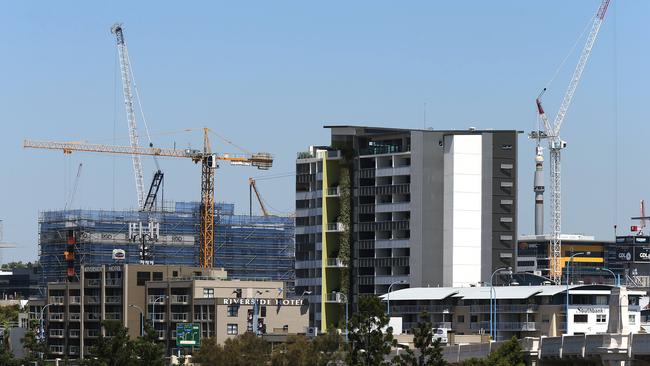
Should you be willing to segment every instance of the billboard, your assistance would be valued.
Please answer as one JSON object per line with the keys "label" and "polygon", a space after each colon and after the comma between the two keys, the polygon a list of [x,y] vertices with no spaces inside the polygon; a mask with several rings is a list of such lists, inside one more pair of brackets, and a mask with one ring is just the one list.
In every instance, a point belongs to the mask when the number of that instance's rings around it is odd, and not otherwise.
{"label": "billboard", "polygon": [[650,247],[638,247],[634,248],[634,250],[635,254],[634,259],[636,262],[650,262]]}
{"label": "billboard", "polygon": [[634,256],[633,253],[633,249],[629,247],[625,248],[617,248],[617,253],[616,257],[619,261],[630,262],[632,261]]}

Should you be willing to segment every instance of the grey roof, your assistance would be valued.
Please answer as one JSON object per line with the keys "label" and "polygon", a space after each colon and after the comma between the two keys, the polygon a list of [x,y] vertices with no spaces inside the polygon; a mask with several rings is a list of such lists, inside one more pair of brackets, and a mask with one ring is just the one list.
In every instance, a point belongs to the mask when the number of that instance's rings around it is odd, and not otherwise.
{"label": "grey roof", "polygon": [[[449,297],[458,294],[458,288],[442,287],[433,288],[427,287],[429,288],[410,288],[397,290],[390,293],[390,300],[441,300]],[[380,296],[381,299],[386,300],[388,299],[388,294]]]}

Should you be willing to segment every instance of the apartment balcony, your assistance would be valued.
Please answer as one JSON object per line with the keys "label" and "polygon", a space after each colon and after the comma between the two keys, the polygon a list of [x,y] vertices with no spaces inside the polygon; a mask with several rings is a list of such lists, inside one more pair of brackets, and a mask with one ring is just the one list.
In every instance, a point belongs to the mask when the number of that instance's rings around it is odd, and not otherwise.
{"label": "apartment balcony", "polygon": [[[509,304],[505,305],[497,304],[497,313],[516,313],[514,314],[523,313],[533,313],[538,311],[539,306],[536,304]],[[479,313],[490,313],[490,305],[470,305],[470,313],[474,314]]]}
{"label": "apartment balcony", "polygon": [[85,296],[84,299],[85,304],[100,304],[101,301],[100,296]]}
{"label": "apartment balcony", "polygon": [[68,351],[68,355],[73,356],[78,356],[80,351],[80,347],[78,346],[74,346],[70,345]]}
{"label": "apartment balcony", "polygon": [[296,217],[303,217],[318,216],[322,215],[322,207],[317,207],[313,208],[297,208],[296,211]]}
{"label": "apartment balcony", "polygon": [[392,306],[391,304],[391,313],[400,314],[420,314],[424,312],[431,314],[447,314],[452,313],[452,305],[400,305]]}
{"label": "apartment balcony", "polygon": [[65,334],[65,330],[63,329],[50,329],[49,333],[49,337],[52,338],[64,338]]}
{"label": "apartment balcony", "polygon": [[328,187],[326,191],[326,197],[340,197],[340,188],[338,187]]}
{"label": "apartment balcony", "polygon": [[84,314],[84,320],[86,321],[90,321],[97,322],[101,321],[101,314],[99,313],[87,312],[85,313]]}
{"label": "apartment balcony", "polygon": [[49,352],[50,354],[63,355],[64,353],[64,346],[62,345],[50,345],[49,348]]}
{"label": "apartment balcony", "polygon": [[318,225],[300,226],[296,226],[295,229],[295,233],[296,235],[305,234],[314,234],[322,232],[322,227],[319,223]]}
{"label": "apartment balcony", "polygon": [[64,305],[65,296],[50,296],[49,299],[49,303],[53,305]]}
{"label": "apartment balcony", "polygon": [[105,303],[108,304],[121,304],[122,300],[122,297],[120,296],[106,296],[105,299]]}
{"label": "apartment balcony", "polygon": [[166,330],[158,330],[156,331],[157,335],[157,339],[160,340],[165,340],[166,338]]}
{"label": "apartment balcony", "polygon": [[49,318],[50,321],[59,321],[63,322],[64,320],[64,313],[50,313],[48,318]]}
{"label": "apartment balcony", "polygon": [[296,278],[295,282],[295,286],[321,286],[322,284],[322,278],[320,277],[314,277],[310,278]]}
{"label": "apartment balcony", "polygon": [[362,186],[358,188],[358,195],[361,196],[392,195],[393,194],[410,194],[410,184],[395,184],[393,185],[371,186]]}
{"label": "apartment balcony", "polygon": [[101,283],[101,279],[86,279],[85,282],[85,287],[100,287]]}
{"label": "apartment balcony", "polygon": [[[536,322],[496,322],[496,329],[500,331],[537,331]],[[470,323],[470,329],[473,330],[490,329],[490,321],[484,321],[482,322],[478,322]]]}
{"label": "apartment balcony", "polygon": [[155,322],[165,322],[166,319],[165,314],[166,313],[150,313],[149,315],[151,320]]}
{"label": "apartment balcony", "polygon": [[189,295],[171,295],[171,303],[174,304],[188,304],[189,302]]}
{"label": "apartment balcony", "polygon": [[327,264],[327,268],[347,268],[348,266],[339,258],[328,258],[327,261],[326,266]]}
{"label": "apartment balcony", "polygon": [[178,322],[187,322],[189,318],[189,314],[187,313],[171,313],[171,321]]}
{"label": "apartment balcony", "polygon": [[358,231],[382,231],[405,230],[410,230],[410,224],[409,220],[400,220],[396,221],[385,221],[365,222],[357,223]]}
{"label": "apartment balcony", "polygon": [[409,266],[410,262],[410,257],[406,256],[401,257],[388,257],[366,258],[358,258],[358,266],[361,267],[405,267]]}
{"label": "apartment balcony", "polygon": [[340,304],[345,303],[345,295],[340,293],[328,293],[326,299],[325,303],[338,303]]}
{"label": "apartment balcony", "polygon": [[321,260],[306,260],[302,261],[300,260],[296,260],[295,263],[295,269],[300,269],[321,268],[322,262]]}
{"label": "apartment balcony", "polygon": [[166,300],[166,295],[150,295],[147,297],[148,303],[149,304],[164,305]]}
{"label": "apartment balcony", "polygon": [[328,223],[327,226],[327,232],[344,232],[345,230],[345,226],[343,223],[337,222],[333,222],[335,223]]}
{"label": "apartment balcony", "polygon": [[121,313],[115,312],[111,312],[109,313],[105,313],[105,319],[108,320],[121,320]]}
{"label": "apartment balcony", "polygon": [[80,321],[81,319],[81,314],[79,313],[69,313],[69,321]]}
{"label": "apartment balcony", "polygon": [[77,305],[81,304],[81,297],[79,296],[70,296],[68,297],[69,301],[69,304],[72,305]]}
{"label": "apartment balcony", "polygon": [[100,335],[100,330],[98,329],[86,329],[85,332],[85,337],[88,338],[98,338]]}
{"label": "apartment balcony", "polygon": [[109,278],[105,280],[105,286],[108,287],[121,287],[122,285],[122,279],[120,278]]}
{"label": "apartment balcony", "polygon": [[68,334],[70,339],[71,338],[78,338],[80,337],[81,331],[80,329],[69,329]]}
{"label": "apartment balcony", "polygon": [[378,177],[391,176],[406,175],[410,175],[411,171],[410,166],[399,166],[397,167],[393,167],[377,168],[376,171],[376,176]]}

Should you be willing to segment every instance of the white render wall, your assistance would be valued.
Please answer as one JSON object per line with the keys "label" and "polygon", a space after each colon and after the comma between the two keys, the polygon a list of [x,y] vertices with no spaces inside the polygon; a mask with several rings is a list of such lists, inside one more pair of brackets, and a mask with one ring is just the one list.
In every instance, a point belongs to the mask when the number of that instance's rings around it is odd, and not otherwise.
{"label": "white render wall", "polygon": [[451,278],[444,278],[445,286],[463,287],[481,282],[481,264],[482,196],[482,135],[476,135],[452,135],[446,137],[445,143],[448,147],[444,161],[445,166],[444,173],[445,196],[444,219],[444,260],[445,274],[451,274]]}

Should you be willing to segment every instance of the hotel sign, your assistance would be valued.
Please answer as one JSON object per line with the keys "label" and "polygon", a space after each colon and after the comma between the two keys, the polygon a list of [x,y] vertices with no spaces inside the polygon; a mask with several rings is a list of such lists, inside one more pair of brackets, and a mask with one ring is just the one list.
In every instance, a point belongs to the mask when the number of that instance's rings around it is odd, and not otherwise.
{"label": "hotel sign", "polygon": [[218,298],[217,305],[254,305],[256,301],[258,305],[265,306],[301,306],[305,303],[303,299],[284,299],[262,298],[258,299],[250,298]]}

